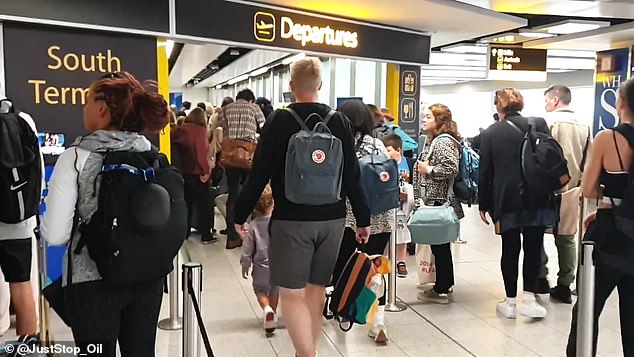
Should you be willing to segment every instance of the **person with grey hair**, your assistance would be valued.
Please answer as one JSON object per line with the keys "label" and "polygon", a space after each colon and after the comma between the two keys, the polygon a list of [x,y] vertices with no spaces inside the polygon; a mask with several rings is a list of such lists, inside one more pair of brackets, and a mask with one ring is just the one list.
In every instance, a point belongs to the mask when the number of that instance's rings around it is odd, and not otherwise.
{"label": "person with grey hair", "polygon": [[579,220],[578,203],[581,192],[579,188],[588,153],[591,148],[592,140],[591,130],[588,126],[577,121],[577,116],[570,106],[572,96],[569,88],[562,85],[552,85],[544,92],[545,106],[547,113],[546,120],[549,126],[552,136],[561,146],[568,164],[568,169],[571,176],[570,182],[556,194],[559,205],[559,224],[553,232],[558,253],[559,273],[556,287],[551,290],[547,279],[548,271],[547,265],[548,257],[542,249],[542,267],[537,286],[538,293],[544,294],[549,293],[552,300],[568,304],[572,304],[570,285],[574,282],[577,257],[575,239]]}

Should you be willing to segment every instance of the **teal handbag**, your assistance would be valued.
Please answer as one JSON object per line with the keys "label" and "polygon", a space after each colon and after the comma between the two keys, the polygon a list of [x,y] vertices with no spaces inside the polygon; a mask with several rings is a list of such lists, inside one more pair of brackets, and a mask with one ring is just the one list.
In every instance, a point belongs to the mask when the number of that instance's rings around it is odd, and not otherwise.
{"label": "teal handbag", "polygon": [[449,201],[441,206],[421,206],[412,214],[408,222],[408,227],[411,234],[412,241],[418,244],[438,245],[453,242],[459,237],[460,231],[460,225],[458,217]]}
{"label": "teal handbag", "polygon": [[[454,209],[451,205],[451,200],[453,196],[453,186],[454,180],[449,181],[446,203],[440,206],[431,206],[423,205],[417,208],[410,217],[407,224],[411,234],[412,241],[418,244],[438,245],[452,242],[459,238],[460,232],[460,226],[459,219]],[[431,155],[434,144],[432,143],[429,151]]]}

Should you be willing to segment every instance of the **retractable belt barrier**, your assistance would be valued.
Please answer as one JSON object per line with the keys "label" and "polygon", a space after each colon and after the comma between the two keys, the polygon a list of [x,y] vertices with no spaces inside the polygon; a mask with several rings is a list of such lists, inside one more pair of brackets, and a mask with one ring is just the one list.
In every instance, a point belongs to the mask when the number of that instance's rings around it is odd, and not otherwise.
{"label": "retractable belt barrier", "polygon": [[405,310],[407,306],[397,301],[396,296],[396,242],[398,227],[399,222],[398,221],[397,210],[394,210],[394,228],[390,238],[389,245],[389,259],[392,265],[390,274],[388,276],[388,285],[387,292],[388,294],[385,309],[385,311],[394,312],[399,312]]}
{"label": "retractable belt barrier", "polygon": [[595,264],[593,255],[595,247],[595,242],[585,241],[582,245],[581,273],[578,286],[577,333],[577,357],[589,357],[593,356],[593,341],[594,319],[595,281]]}
{"label": "retractable belt barrier", "polygon": [[49,347],[52,342],[50,327],[50,309],[49,304],[42,292],[42,290],[47,283],[48,279],[47,262],[47,243],[41,238],[40,229],[40,222],[39,215],[37,215],[37,225],[34,231],[37,247],[38,271],[39,284],[38,285],[39,289],[38,296],[39,296],[38,307],[39,315],[40,339],[42,347]]}
{"label": "retractable belt barrier", "polygon": [[183,283],[183,292],[190,297],[184,300],[183,309],[183,357],[200,357],[201,348],[201,335],[208,357],[213,357],[214,355],[201,314],[199,302],[201,297],[202,289],[202,264],[195,262],[189,262],[182,265]]}

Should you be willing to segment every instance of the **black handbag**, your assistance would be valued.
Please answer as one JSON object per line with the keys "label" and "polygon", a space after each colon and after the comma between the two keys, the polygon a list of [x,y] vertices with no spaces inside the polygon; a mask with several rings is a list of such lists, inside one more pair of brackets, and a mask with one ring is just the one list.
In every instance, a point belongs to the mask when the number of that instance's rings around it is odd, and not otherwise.
{"label": "black handbag", "polygon": [[584,236],[584,240],[595,242],[597,247],[595,252],[598,263],[627,274],[634,275],[634,241],[628,238],[619,231],[616,224],[613,209],[598,209],[596,220],[590,224]]}

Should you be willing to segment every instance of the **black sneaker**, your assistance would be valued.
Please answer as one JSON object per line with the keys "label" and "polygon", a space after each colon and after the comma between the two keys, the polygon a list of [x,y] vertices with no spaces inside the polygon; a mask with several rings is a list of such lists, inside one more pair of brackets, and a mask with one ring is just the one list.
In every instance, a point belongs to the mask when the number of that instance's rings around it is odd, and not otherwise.
{"label": "black sneaker", "polygon": [[549,294],[551,289],[548,280],[545,278],[539,278],[537,281],[535,294]]}
{"label": "black sneaker", "polygon": [[[8,342],[15,346],[24,344],[30,346],[30,347],[35,346],[40,346],[41,342],[39,337],[39,333],[34,335],[24,335],[18,337],[17,341],[12,342]],[[5,351],[7,357],[16,357],[22,355],[18,353],[18,349],[13,348],[13,352],[7,352],[5,344]]]}
{"label": "black sneaker", "polygon": [[560,302],[566,304],[572,304],[572,298],[570,289],[567,287],[558,285],[554,288],[550,290],[550,294],[551,300],[553,300],[556,302]]}
{"label": "black sneaker", "polygon": [[407,268],[405,262],[399,261],[401,262],[397,262],[396,269],[397,267],[397,276],[400,278],[406,278],[408,274]]}

